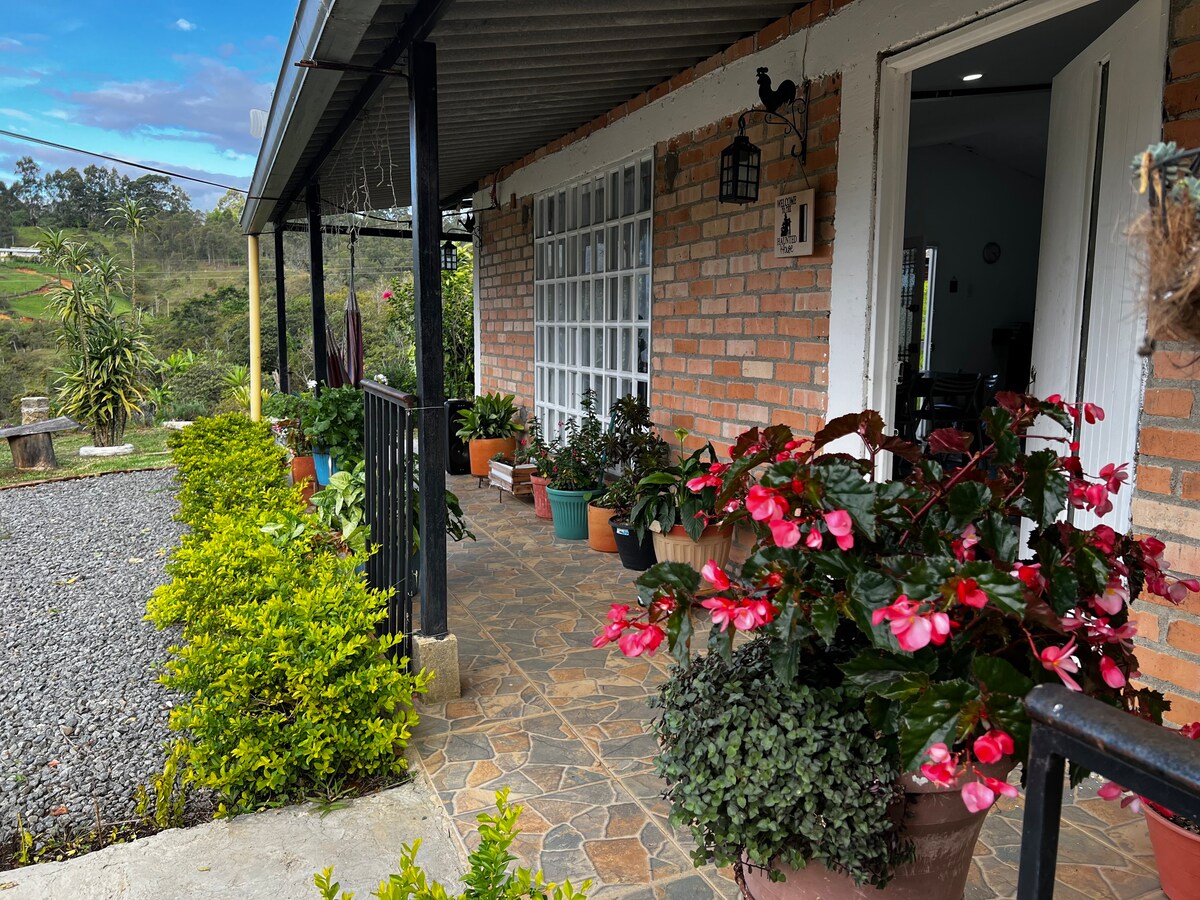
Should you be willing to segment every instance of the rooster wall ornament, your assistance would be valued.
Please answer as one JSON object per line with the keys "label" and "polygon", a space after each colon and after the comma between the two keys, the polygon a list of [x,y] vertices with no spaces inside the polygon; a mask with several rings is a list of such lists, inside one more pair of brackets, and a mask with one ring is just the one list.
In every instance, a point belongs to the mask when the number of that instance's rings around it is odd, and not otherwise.
{"label": "rooster wall ornament", "polygon": [[[758,200],[759,176],[761,165],[761,151],[746,138],[745,132],[748,116],[760,114],[766,123],[783,124],[786,133],[794,134],[798,142],[790,151],[803,167],[807,157],[809,106],[811,82],[805,79],[798,91],[796,83],[789,79],[774,88],[766,66],[756,69],[762,108],[753,108],[739,116],[738,133],[733,142],[721,153],[719,201],[723,202],[750,203]],[[797,112],[801,120],[797,124]]]}

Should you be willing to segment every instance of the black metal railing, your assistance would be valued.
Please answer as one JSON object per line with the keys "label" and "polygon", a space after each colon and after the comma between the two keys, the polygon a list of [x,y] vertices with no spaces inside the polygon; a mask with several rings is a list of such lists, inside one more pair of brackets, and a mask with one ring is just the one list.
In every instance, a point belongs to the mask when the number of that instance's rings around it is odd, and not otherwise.
{"label": "black metal railing", "polygon": [[368,583],[375,589],[392,590],[385,632],[390,635],[402,634],[404,639],[388,653],[394,659],[412,657],[413,599],[418,589],[418,558],[414,553],[416,470],[415,446],[417,398],[370,380],[364,380],[364,451],[366,484],[365,513],[373,552],[367,564]]}
{"label": "black metal railing", "polygon": [[1068,759],[1190,819],[1200,821],[1200,744],[1060,685],[1040,685],[1025,700],[1032,722],[1017,900],[1049,900],[1053,897],[1065,764]]}

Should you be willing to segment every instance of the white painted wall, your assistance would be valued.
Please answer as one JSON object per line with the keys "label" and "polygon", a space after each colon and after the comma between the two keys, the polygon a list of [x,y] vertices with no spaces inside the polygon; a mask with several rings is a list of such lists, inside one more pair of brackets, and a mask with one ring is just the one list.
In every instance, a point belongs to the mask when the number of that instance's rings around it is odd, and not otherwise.
{"label": "white painted wall", "polygon": [[[615,163],[635,152],[756,104],[755,69],[767,65],[775,78],[797,79],[841,72],[842,80],[835,249],[833,262],[828,417],[859,410],[872,403],[872,371],[882,371],[882,355],[872,336],[873,329],[887,335],[887,323],[878,323],[873,306],[873,270],[878,247],[875,223],[877,177],[904,177],[879,165],[878,128],[880,106],[906,94],[900,82],[889,83],[889,96],[880,97],[880,58],[991,15],[1001,23],[991,29],[990,38],[1013,32],[1039,19],[1087,5],[1088,0],[942,0],[860,0],[807,30],[711,73],[595,133],[521,169],[500,183],[496,192],[503,203],[511,195],[526,196]],[[953,36],[907,69],[949,56],[971,44],[965,37],[960,48]],[[477,208],[489,205],[487,189],[474,196]],[[890,139],[904,148],[908,136],[892,134]],[[873,393],[884,389],[882,376]]]}

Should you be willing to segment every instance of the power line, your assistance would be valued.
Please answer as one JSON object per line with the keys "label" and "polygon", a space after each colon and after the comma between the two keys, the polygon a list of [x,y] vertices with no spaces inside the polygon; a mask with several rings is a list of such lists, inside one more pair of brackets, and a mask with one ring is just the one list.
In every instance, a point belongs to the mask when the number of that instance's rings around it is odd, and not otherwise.
{"label": "power line", "polygon": [[249,192],[245,189],[175,172],[88,150],[6,130],[0,129],[0,135],[14,139],[89,156],[175,178],[233,191],[245,195],[250,199],[276,200],[279,198],[263,197],[250,197]]}

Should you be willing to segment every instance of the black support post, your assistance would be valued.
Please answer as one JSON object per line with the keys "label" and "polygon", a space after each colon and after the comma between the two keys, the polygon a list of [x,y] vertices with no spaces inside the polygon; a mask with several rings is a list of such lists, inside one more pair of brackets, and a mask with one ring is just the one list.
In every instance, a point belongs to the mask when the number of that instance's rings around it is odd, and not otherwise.
{"label": "black support post", "polygon": [[421,411],[419,420],[421,556],[421,632],[427,636],[438,637],[448,634],[447,605],[445,479],[446,439],[442,421],[444,402],[443,320],[439,242],[441,227],[438,145],[436,52],[434,44],[416,40],[409,48],[409,124],[416,332],[417,384]]}
{"label": "black support post", "polygon": [[277,331],[279,388],[282,393],[290,393],[290,381],[288,364],[284,256],[284,232],[277,222],[274,237]]}
{"label": "black support post", "polygon": [[318,390],[328,384],[328,357],[327,353],[323,253],[319,185],[312,181],[306,188],[306,207],[308,223],[310,269],[312,304],[314,368],[315,379],[318,383]]}

